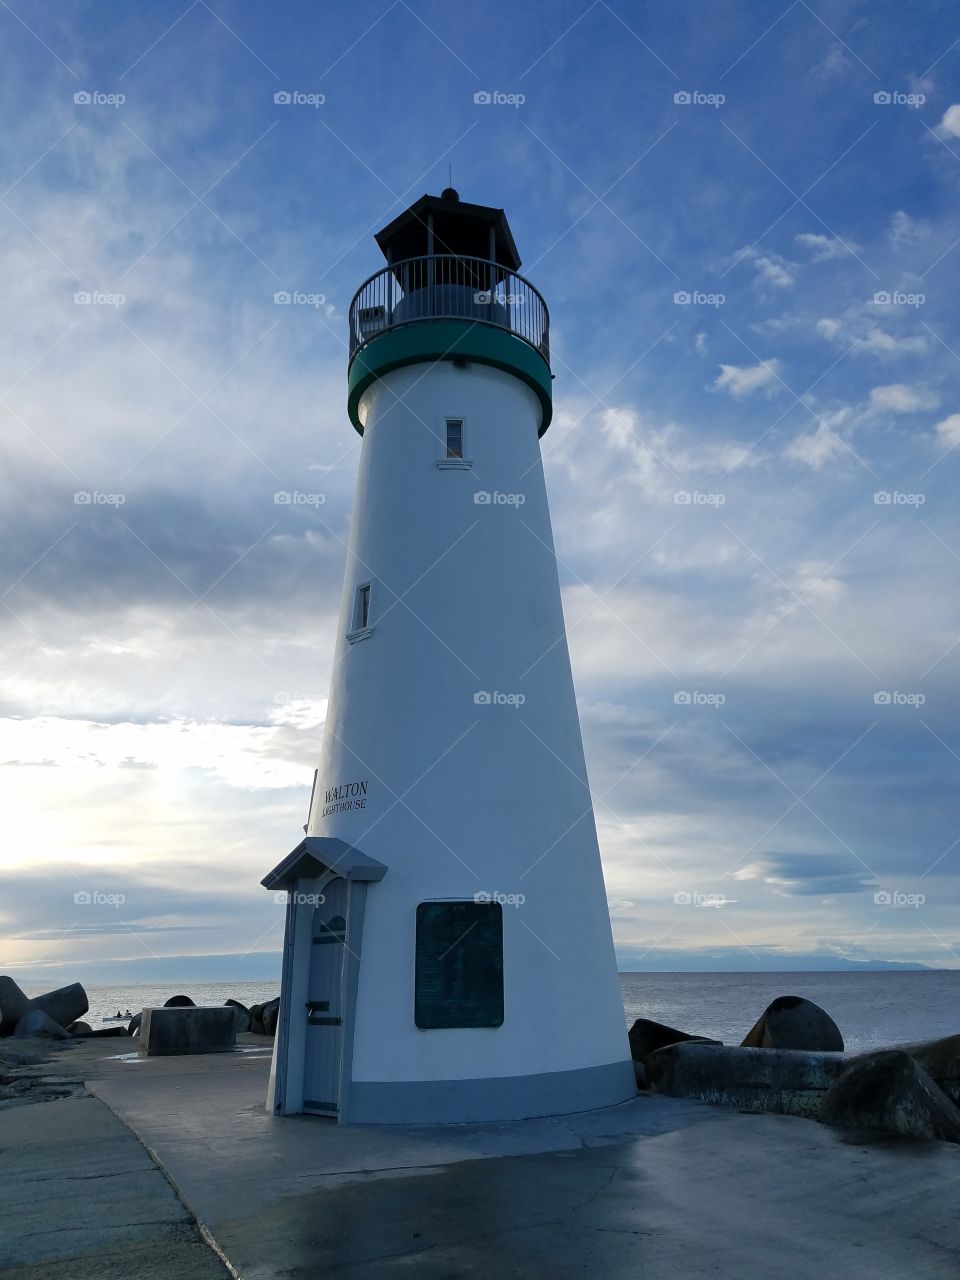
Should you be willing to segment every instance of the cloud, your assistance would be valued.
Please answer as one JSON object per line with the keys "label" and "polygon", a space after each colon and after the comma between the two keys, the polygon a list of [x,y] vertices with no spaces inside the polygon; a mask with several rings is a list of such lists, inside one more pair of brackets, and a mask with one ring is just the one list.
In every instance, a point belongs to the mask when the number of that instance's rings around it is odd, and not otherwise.
{"label": "cloud", "polygon": [[899,249],[907,248],[915,245],[927,237],[929,230],[929,225],[921,219],[915,219],[903,210],[895,211],[891,219],[889,235],[895,247]]}
{"label": "cloud", "polygon": [[[203,770],[235,787],[256,789],[301,786],[307,777],[302,763],[274,749],[282,743],[286,726],[295,731],[318,728],[325,715],[325,702],[311,706],[303,698],[276,707],[277,726],[200,723],[183,720],[155,723],[110,723],[42,716],[27,720],[0,718],[0,765],[50,766],[88,772],[133,767],[175,770]],[[297,744],[298,732],[290,732],[291,745]]]}
{"label": "cloud", "polygon": [[831,342],[841,342],[848,347],[850,356],[871,355],[881,357],[926,353],[929,349],[927,341],[923,335],[900,337],[890,334],[877,326],[863,330],[863,321],[859,312],[843,319],[823,318],[816,322],[815,329],[818,335]]}
{"label": "cloud", "polygon": [[694,343],[697,354],[702,355],[706,354],[708,345],[706,333],[701,331],[696,334]]}
{"label": "cloud", "polygon": [[871,390],[869,398],[869,406],[871,410],[903,414],[909,414],[938,407],[940,399],[936,393],[926,388],[898,383],[876,387]]}
{"label": "cloud", "polygon": [[796,241],[811,252],[813,261],[818,262],[826,261],[849,256],[858,250],[858,246],[849,241],[814,233],[801,233],[795,236]]}
{"label": "cloud", "polygon": [[779,372],[782,366],[780,361],[774,358],[750,367],[720,364],[720,373],[712,384],[714,389],[728,391],[732,397],[739,399],[761,390],[768,395],[775,394],[781,387]]}
{"label": "cloud", "polygon": [[732,260],[733,266],[744,260],[753,264],[756,274],[755,279],[757,283],[766,283],[782,289],[794,285],[796,265],[775,252],[761,252],[753,246],[747,246],[733,255]]}
{"label": "cloud", "polygon": [[938,423],[935,428],[939,441],[951,448],[960,444],[960,413],[953,413]]}
{"label": "cloud", "polygon": [[942,137],[960,137],[960,104],[952,104],[946,110],[936,131]]}
{"label": "cloud", "polygon": [[815,431],[798,436],[788,444],[785,450],[785,456],[791,459],[805,464],[815,471],[819,471],[829,463],[843,456],[849,458],[851,454],[849,449],[830,423],[822,419]]}
{"label": "cloud", "polygon": [[734,878],[741,880],[761,880],[779,894],[786,896],[828,896],[863,892],[877,884],[873,875],[849,854],[789,852],[767,852],[734,873]]}

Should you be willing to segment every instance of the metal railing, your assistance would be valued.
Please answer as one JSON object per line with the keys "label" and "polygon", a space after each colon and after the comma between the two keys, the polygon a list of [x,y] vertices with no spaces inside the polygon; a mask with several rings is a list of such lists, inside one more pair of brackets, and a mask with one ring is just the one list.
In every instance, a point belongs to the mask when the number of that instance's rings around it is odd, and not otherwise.
{"label": "metal railing", "polygon": [[435,255],[408,259],[383,268],[363,283],[351,302],[349,314],[350,334],[350,357],[381,333],[424,320],[465,319],[507,330],[535,348],[549,364],[549,312],[541,295],[526,279],[491,261],[454,255]]}

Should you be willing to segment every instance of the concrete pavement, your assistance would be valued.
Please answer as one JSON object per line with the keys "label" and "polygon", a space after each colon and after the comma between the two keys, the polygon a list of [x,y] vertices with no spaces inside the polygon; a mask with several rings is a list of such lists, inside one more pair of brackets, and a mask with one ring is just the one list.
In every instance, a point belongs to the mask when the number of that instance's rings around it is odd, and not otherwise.
{"label": "concrete pavement", "polygon": [[677,1280],[776,1273],[779,1280],[809,1280],[828,1272],[851,1280],[956,1280],[960,1267],[956,1204],[960,1187],[960,1147],[851,1139],[807,1120],[771,1115],[749,1115],[658,1096],[642,1096],[620,1107],[571,1117],[496,1125],[407,1128],[350,1128],[313,1118],[274,1119],[264,1109],[269,1053],[248,1042],[251,1052],[184,1059],[116,1060],[91,1043],[76,1051],[91,1088],[150,1147],[233,1267],[246,1280],[327,1276],[362,1280],[414,1273],[427,1280],[461,1277],[634,1277],[653,1265]]}
{"label": "concrete pavement", "polygon": [[168,1181],[141,1144],[105,1104],[91,1097],[69,1097],[4,1110],[0,1115],[0,1278],[11,1280],[133,1280],[224,1280],[228,1272],[201,1238],[191,1218]]}

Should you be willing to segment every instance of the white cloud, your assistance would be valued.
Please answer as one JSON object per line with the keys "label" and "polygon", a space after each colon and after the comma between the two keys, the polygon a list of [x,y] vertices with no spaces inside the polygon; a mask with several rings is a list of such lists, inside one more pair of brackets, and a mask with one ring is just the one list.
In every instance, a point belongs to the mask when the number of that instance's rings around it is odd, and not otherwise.
{"label": "white cloud", "polygon": [[938,134],[943,137],[960,137],[960,104],[953,104],[947,108],[937,129]]}
{"label": "white cloud", "polygon": [[914,413],[921,410],[937,408],[940,403],[939,397],[933,392],[925,388],[896,383],[873,388],[870,393],[870,409],[895,413]]}
{"label": "white cloud", "polygon": [[921,220],[913,218],[903,210],[896,211],[891,219],[890,232],[890,237],[895,247],[901,248],[916,244],[927,236],[928,226]]}
{"label": "white cloud", "polygon": [[950,415],[937,424],[935,429],[940,442],[951,448],[960,444],[960,413],[955,413]]}
{"label": "white cloud", "polygon": [[819,420],[818,429],[805,435],[798,435],[785,448],[785,456],[796,462],[802,462],[814,472],[845,455],[850,457],[850,450],[835,429],[849,417],[850,410],[840,410]]}
{"label": "white cloud", "polygon": [[802,233],[795,237],[796,241],[804,247],[809,250],[814,261],[819,262],[848,256],[857,251],[858,247],[851,242],[815,233]]}
{"label": "white cloud", "polygon": [[843,320],[824,318],[816,322],[815,330],[823,339],[845,343],[849,350],[849,354],[854,356],[873,355],[885,357],[907,354],[924,354],[928,349],[927,340],[921,335],[898,337],[876,327],[862,331],[863,319],[856,325],[851,317]]}
{"label": "white cloud", "polygon": [[707,348],[707,336],[705,332],[700,332],[696,334],[695,341],[695,350],[700,355],[706,354]]}
{"label": "white cloud", "polygon": [[751,245],[738,251],[732,258],[733,265],[746,261],[754,266],[756,273],[756,282],[770,284],[779,288],[790,287],[794,282],[796,265],[775,252],[761,252]]}
{"label": "white cloud", "polygon": [[782,363],[776,359],[769,359],[751,367],[741,367],[733,365],[721,364],[719,374],[712,384],[715,390],[726,390],[735,398],[742,398],[757,391],[764,391],[769,395],[774,394],[779,388],[779,371]]}
{"label": "white cloud", "polygon": [[59,717],[38,717],[28,720],[0,718],[0,761],[5,764],[52,766],[88,772],[138,767],[156,768],[167,771],[204,770],[233,786],[245,788],[273,788],[303,785],[308,777],[303,765],[275,753],[281,730],[270,726],[205,723],[183,720],[146,723],[108,723]]}

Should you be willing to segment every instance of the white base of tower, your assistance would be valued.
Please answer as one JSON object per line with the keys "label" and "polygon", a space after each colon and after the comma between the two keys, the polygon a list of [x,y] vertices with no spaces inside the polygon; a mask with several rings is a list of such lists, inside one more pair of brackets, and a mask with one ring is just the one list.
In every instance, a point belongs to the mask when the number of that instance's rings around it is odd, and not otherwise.
{"label": "white base of tower", "polygon": [[380,1124],[416,1124],[506,1121],[569,1114],[615,1105],[637,1095],[633,1063],[622,1061],[603,1066],[525,1076],[427,1081],[381,1082],[354,1082],[351,1089],[350,1120],[355,1123]]}

